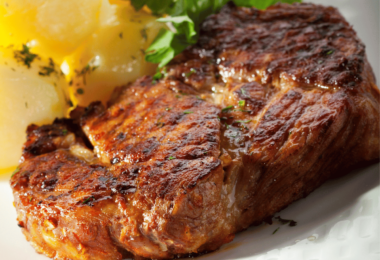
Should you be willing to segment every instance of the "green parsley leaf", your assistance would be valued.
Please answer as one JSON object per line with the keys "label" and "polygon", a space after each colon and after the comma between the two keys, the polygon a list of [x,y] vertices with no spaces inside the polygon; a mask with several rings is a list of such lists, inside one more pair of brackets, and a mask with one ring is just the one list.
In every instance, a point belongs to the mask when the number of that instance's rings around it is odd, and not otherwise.
{"label": "green parsley leaf", "polygon": [[[148,49],[147,48],[145,59],[150,62],[159,64],[159,68],[161,68],[170,62],[172,58],[193,44],[197,43],[199,35],[200,25],[206,17],[219,11],[229,0],[163,0],[159,1],[155,0],[130,0],[132,5],[136,10],[140,10],[145,5],[151,10],[154,15],[161,15],[166,14],[167,16],[163,18],[159,18],[157,21],[165,23],[169,23],[173,26],[174,30],[162,29]],[[232,0],[238,6],[255,7],[259,9],[264,9],[278,2],[290,3],[299,2],[302,0]]]}
{"label": "green parsley leaf", "polygon": [[290,4],[296,2],[302,2],[299,0],[234,0],[234,3],[238,6],[252,7],[253,6],[257,8],[258,9],[264,10],[265,9],[272,5],[276,4],[277,2],[288,3]]}
{"label": "green parsley leaf", "polygon": [[169,160],[176,159],[175,157],[171,156],[167,159]]}
{"label": "green parsley leaf", "polygon": [[190,111],[185,111],[182,113],[187,114],[191,114],[195,112]]}
{"label": "green parsley leaf", "polygon": [[240,100],[238,103],[239,107],[244,107],[245,105],[245,100]]}

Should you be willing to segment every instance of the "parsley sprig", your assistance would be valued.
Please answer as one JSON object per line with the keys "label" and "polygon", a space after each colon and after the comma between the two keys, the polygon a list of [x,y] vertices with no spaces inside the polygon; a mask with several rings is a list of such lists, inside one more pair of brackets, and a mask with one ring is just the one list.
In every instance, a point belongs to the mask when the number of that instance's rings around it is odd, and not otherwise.
{"label": "parsley sprig", "polygon": [[[145,59],[150,62],[159,64],[159,68],[163,67],[167,64],[177,55],[193,44],[197,43],[199,36],[200,25],[206,17],[219,11],[229,0],[145,0],[130,0],[135,9],[139,10],[146,5],[151,10],[154,15],[160,16],[167,15],[156,20],[165,23],[171,23],[173,30],[165,29],[161,29],[154,41],[146,51]],[[278,2],[290,3],[301,2],[301,0],[232,0],[237,6],[254,7],[260,9],[264,9]]]}

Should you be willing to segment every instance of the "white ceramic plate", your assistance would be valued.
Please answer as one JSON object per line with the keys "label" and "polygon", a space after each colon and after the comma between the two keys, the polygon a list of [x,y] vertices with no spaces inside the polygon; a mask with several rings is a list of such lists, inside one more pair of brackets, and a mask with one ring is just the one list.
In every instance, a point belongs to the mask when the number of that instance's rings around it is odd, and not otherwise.
{"label": "white ceramic plate", "polygon": [[[280,217],[294,219],[299,223],[296,227],[282,226],[278,223],[251,228],[237,235],[233,242],[223,246],[219,251],[197,258],[204,260],[222,260],[233,259],[268,260],[380,260],[380,203],[379,164],[371,166],[351,173],[344,177],[325,184],[306,198],[295,203],[279,213]],[[379,0],[315,0],[310,2],[336,6],[352,25],[367,47],[367,55],[377,77],[379,79]],[[16,217],[11,190],[7,181],[3,180],[0,184],[0,259],[9,260],[48,260],[44,256],[37,254],[24,238],[15,221]],[[279,226],[277,233],[272,234]]]}

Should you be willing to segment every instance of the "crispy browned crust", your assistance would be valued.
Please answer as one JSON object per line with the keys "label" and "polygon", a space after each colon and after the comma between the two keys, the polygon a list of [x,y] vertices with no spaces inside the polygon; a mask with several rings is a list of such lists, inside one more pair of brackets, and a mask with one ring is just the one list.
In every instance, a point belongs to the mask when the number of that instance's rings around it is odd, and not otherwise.
{"label": "crispy browned crust", "polygon": [[160,259],[214,250],[233,239],[233,234],[251,225],[260,223],[294,201],[306,196],[328,179],[345,173],[359,164],[379,160],[379,93],[371,68],[366,59],[364,46],[353,30],[336,9],[308,4],[276,5],[263,12],[252,8],[237,8],[229,4],[218,14],[211,16],[203,23],[199,43],[178,56],[168,67],[166,78],[154,83],[151,77],[145,77],[128,86],[116,89],[107,107],[97,101],[86,108],[77,108],[72,114],[72,119],[57,120],[51,125],[38,127],[33,125],[29,127],[20,170],[11,178],[19,224],[28,239],[38,251],[56,259],[122,259],[125,250],[141,256]]}

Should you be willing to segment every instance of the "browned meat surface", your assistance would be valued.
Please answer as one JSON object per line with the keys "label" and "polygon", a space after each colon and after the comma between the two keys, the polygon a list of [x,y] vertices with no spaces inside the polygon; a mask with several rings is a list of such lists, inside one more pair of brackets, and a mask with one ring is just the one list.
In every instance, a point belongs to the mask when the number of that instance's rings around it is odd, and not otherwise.
{"label": "browned meat surface", "polygon": [[346,173],[354,167],[379,160],[379,92],[370,66],[365,55],[365,48],[352,29],[336,9],[308,4],[291,5],[279,4],[264,11],[227,5],[219,14],[211,16],[203,23],[199,43],[178,56],[168,67],[166,77],[155,83],[150,77],[144,77],[131,85],[117,89],[107,107],[96,102],[85,108],[77,108],[70,119],[61,119],[48,126],[30,126],[19,170],[11,179],[19,225],[27,238],[38,251],[56,259],[88,259],[121,260],[126,251],[143,257],[161,259],[214,250],[233,239],[235,233],[269,218],[294,201],[306,196],[328,179]]}

